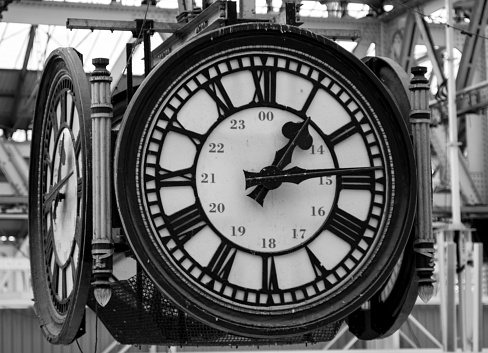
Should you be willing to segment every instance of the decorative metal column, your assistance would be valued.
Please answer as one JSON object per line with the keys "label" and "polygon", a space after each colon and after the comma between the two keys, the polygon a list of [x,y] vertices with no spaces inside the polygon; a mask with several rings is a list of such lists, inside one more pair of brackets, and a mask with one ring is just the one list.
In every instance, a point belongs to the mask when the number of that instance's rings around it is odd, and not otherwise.
{"label": "decorative metal column", "polygon": [[410,70],[414,76],[409,87],[411,94],[411,100],[412,108],[410,114],[416,159],[418,178],[418,194],[417,205],[416,234],[417,238],[414,244],[414,249],[416,253],[416,266],[419,279],[419,296],[425,302],[429,301],[433,294],[434,248],[434,240],[432,232],[432,195],[430,137],[430,123],[431,115],[428,98],[429,82],[424,76],[427,71],[426,67],[415,67]]}
{"label": "decorative metal column", "polygon": [[113,250],[111,212],[111,174],[110,170],[111,128],[111,119],[113,115],[113,107],[111,103],[110,84],[112,80],[110,73],[106,68],[110,60],[103,58],[92,59],[95,68],[90,79],[91,87],[92,149],[93,213],[93,228],[92,251],[93,263],[92,267],[94,294],[97,301],[101,306],[105,306],[111,298],[111,289],[109,280],[112,274],[113,264]]}

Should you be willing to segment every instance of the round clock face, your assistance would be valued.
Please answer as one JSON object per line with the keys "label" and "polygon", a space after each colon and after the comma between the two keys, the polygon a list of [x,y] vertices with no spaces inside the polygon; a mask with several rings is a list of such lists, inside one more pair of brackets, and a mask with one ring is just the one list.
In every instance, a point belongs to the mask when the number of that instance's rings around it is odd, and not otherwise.
{"label": "round clock face", "polygon": [[85,252],[84,238],[86,215],[86,172],[87,174],[84,116],[89,113],[88,84],[78,56],[73,50],[64,49],[54,52],[48,60],[44,71],[37,105],[31,153],[30,188],[30,233],[33,280],[36,310],[44,323],[44,331],[48,339],[55,343],[70,343],[76,336],[82,319],[89,286],[90,264],[83,256]]}
{"label": "round clock face", "polygon": [[410,208],[404,203],[411,202],[412,164],[411,147],[400,116],[379,84],[349,55],[325,40],[319,40],[295,29],[269,27],[265,30],[247,25],[216,33],[186,46],[179,58],[173,57],[155,69],[145,82],[129,107],[117,143],[117,196],[127,234],[139,260],[160,287],[176,304],[209,324],[234,333],[255,336],[283,335],[308,331],[322,324],[343,318],[367,299],[372,287],[379,285],[389,273],[381,274],[384,269],[390,270],[404,243],[404,233],[411,225]]}

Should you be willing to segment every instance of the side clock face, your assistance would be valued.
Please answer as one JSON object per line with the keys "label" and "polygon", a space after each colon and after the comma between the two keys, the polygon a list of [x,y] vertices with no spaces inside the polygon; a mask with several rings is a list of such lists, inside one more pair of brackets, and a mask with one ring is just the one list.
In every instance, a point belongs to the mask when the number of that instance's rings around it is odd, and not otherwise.
{"label": "side clock face", "polygon": [[142,85],[127,111],[117,143],[116,170],[117,199],[129,240],[140,262],[162,291],[181,308],[212,326],[237,334],[259,337],[304,333],[324,324],[342,319],[359,306],[384,282],[404,246],[413,220],[409,203],[414,202],[413,157],[405,127],[396,108],[379,82],[358,61],[328,41],[291,27],[244,25],[225,29],[193,42],[155,69]]}
{"label": "side clock face", "polygon": [[85,257],[85,234],[88,230],[86,222],[91,218],[86,218],[88,181],[86,175],[91,172],[87,163],[88,153],[86,143],[87,129],[85,125],[85,118],[89,113],[90,106],[88,82],[77,53],[70,49],[61,49],[52,53],[47,62],[40,87],[33,130],[33,138],[31,150],[30,187],[30,244],[34,291],[36,310],[42,322],[45,335],[53,343],[70,343],[77,336],[84,312],[90,280],[90,263]]}

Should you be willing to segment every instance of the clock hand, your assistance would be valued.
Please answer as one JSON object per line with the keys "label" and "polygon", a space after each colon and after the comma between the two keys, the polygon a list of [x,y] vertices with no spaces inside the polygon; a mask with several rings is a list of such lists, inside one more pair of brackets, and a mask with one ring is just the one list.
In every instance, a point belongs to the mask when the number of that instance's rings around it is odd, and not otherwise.
{"label": "clock hand", "polygon": [[53,201],[59,196],[61,196],[59,191],[67,182],[73,173],[73,171],[72,171],[67,175],[55,185],[51,186],[49,193],[45,194],[44,197],[44,213],[48,212],[50,208]]}
{"label": "clock hand", "polygon": [[292,155],[294,150],[296,146],[299,146],[301,149],[306,150],[310,148],[313,142],[313,140],[308,130],[308,126],[311,120],[310,116],[303,122],[299,123],[289,122],[284,125],[282,129],[282,132],[285,137],[289,138],[289,142],[282,148],[276,152],[272,165],[282,169],[286,166],[291,163]]}
{"label": "clock hand", "polygon": [[61,169],[64,164],[65,166],[66,158],[66,154],[64,146],[64,133],[61,137],[60,145],[61,149],[59,151],[59,155],[58,174],[58,183],[60,182],[61,176]]}
{"label": "clock hand", "polygon": [[246,182],[246,189],[256,185],[264,186],[266,189],[271,190],[278,188],[283,182],[288,182],[298,184],[305,180],[318,177],[338,175],[353,175],[376,170],[382,169],[382,167],[368,167],[346,168],[313,169],[304,169],[299,167],[295,167],[285,170],[281,170],[274,166],[269,166],[262,169],[260,173],[244,171]]}
{"label": "clock hand", "polygon": [[[293,152],[296,146],[306,150],[312,146],[313,140],[308,130],[308,126],[311,120],[310,116],[303,122],[299,123],[289,122],[284,125],[282,129],[283,135],[289,139],[288,143],[282,148],[276,152],[272,165],[280,170],[291,163]],[[250,194],[246,195],[253,199],[263,207],[264,200],[269,190],[267,187],[260,183]]]}

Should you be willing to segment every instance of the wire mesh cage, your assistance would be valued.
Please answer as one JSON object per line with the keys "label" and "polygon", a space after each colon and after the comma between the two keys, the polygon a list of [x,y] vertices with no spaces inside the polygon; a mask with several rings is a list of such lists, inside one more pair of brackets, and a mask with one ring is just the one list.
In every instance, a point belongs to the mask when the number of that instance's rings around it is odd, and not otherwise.
{"label": "wire mesh cage", "polygon": [[333,340],[340,328],[343,321],[340,321],[325,325],[309,333],[296,336],[269,339],[240,337],[215,329],[196,320],[175,306],[159,291],[155,287],[154,283],[142,271],[129,279],[112,283],[112,297],[109,303],[104,307],[97,305],[92,289],[88,302],[89,307],[94,311],[115,339],[122,344],[141,344],[179,346],[250,346],[281,345],[307,343],[313,344]]}

